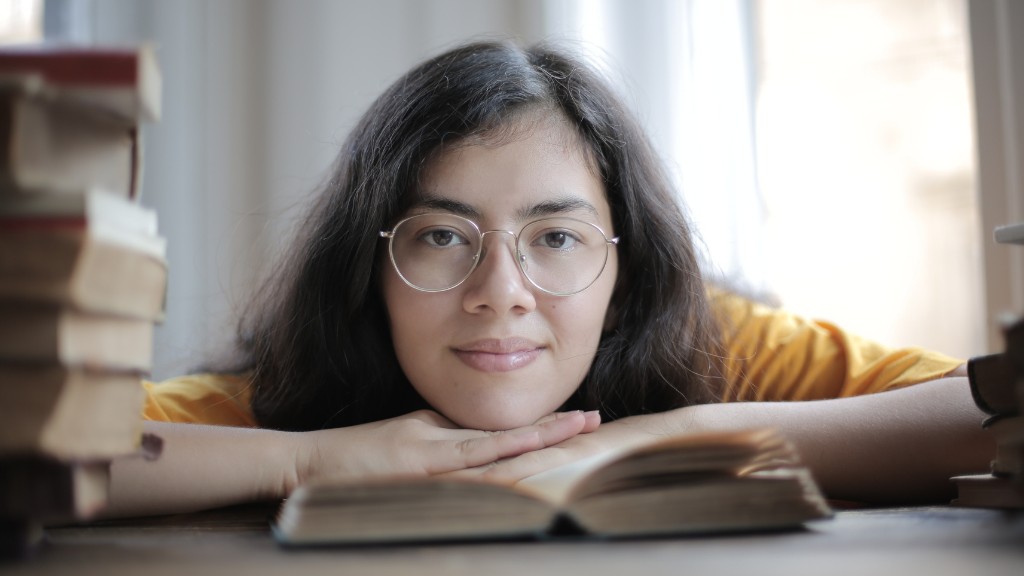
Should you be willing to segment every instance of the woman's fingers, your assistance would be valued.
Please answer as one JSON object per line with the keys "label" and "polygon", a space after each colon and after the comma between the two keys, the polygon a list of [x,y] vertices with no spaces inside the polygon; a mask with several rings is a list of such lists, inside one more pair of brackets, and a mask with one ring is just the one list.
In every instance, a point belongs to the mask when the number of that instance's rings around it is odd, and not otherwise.
{"label": "woman's fingers", "polygon": [[445,464],[440,462],[433,472],[437,473],[486,465],[505,458],[509,458],[557,444],[584,432],[593,431],[600,422],[600,416],[595,412],[568,412],[553,415],[536,424],[513,430],[490,433],[483,436],[476,436],[459,440],[449,446],[454,446],[453,460]]}
{"label": "woman's fingers", "polygon": [[[586,422],[584,428],[581,433],[591,432],[597,429],[597,428],[601,422],[600,411],[595,410],[583,412]],[[556,412],[543,417],[533,424],[537,425],[546,423],[559,418],[563,417],[567,414],[571,414],[576,412]]]}
{"label": "woman's fingers", "polygon": [[546,448],[527,452],[474,468],[460,470],[452,473],[453,476],[478,476],[501,482],[516,482],[532,475],[604,452],[635,446],[665,435],[662,428],[660,415],[647,415],[640,417],[633,417],[606,424],[589,434],[578,434],[571,438]]}
{"label": "woman's fingers", "polygon": [[507,431],[495,432],[462,429],[435,411],[421,410],[401,417],[353,427],[316,431],[301,436],[303,448],[296,457],[296,476],[303,481],[327,475],[356,478],[402,474],[438,474],[483,467],[560,444],[581,434],[595,431],[601,422],[597,412],[570,412],[554,414],[532,425]]}
{"label": "woman's fingers", "polygon": [[585,424],[581,433],[589,433],[597,430],[601,422],[601,417],[599,411],[595,410],[593,411],[584,412]]}

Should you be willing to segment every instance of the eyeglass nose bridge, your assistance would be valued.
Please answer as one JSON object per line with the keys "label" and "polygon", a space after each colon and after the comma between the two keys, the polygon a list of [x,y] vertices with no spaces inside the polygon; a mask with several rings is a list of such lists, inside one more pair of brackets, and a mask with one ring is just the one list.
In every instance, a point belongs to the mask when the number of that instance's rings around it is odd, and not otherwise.
{"label": "eyeglass nose bridge", "polygon": [[512,239],[512,253],[515,260],[525,275],[526,269],[526,256],[521,251],[519,247],[519,235],[515,232],[510,230],[494,229],[495,230],[481,231],[479,237],[479,248],[475,257],[473,268],[474,270],[481,263],[487,252],[484,241],[488,234],[508,234]]}

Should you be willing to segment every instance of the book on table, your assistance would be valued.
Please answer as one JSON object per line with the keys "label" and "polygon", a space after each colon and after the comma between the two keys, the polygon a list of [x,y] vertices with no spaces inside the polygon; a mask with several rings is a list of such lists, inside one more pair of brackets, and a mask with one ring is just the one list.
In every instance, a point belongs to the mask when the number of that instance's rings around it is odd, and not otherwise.
{"label": "book on table", "polygon": [[76,194],[89,187],[102,188],[118,195],[131,198],[137,197],[141,179],[141,143],[136,125],[126,125],[96,111],[50,100],[35,94],[21,83],[0,81],[0,195],[41,194]]}
{"label": "book on table", "polygon": [[997,476],[1024,478],[1024,415],[1013,415],[1005,414],[991,417],[986,420],[983,426],[993,437],[996,447],[996,453],[992,463],[992,473]]}
{"label": "book on table", "polygon": [[129,123],[156,122],[161,117],[162,78],[153,47],[149,45],[103,47],[48,43],[0,46],[0,80],[27,82],[39,87],[39,91],[49,99],[103,112]]}
{"label": "book on table", "polygon": [[143,430],[142,411],[145,398],[139,373],[54,365],[5,363],[0,364],[0,458],[32,454],[67,460],[88,460],[109,459],[132,454],[139,449]]}
{"label": "book on table", "polygon": [[968,381],[974,402],[981,410],[991,415],[1019,414],[1024,403],[1024,390],[1020,389],[1024,380],[1020,375],[1008,350],[997,353],[973,357],[967,361]]}
{"label": "book on table", "polygon": [[[0,523],[4,519],[32,518],[35,522],[45,524],[63,523],[94,518],[107,507],[109,495],[111,459],[58,459],[44,454],[24,453],[0,457]],[[158,458],[163,448],[162,440],[151,434],[143,434],[134,452],[122,456],[151,460]]]}
{"label": "book on table", "polygon": [[152,368],[154,323],[150,319],[104,314],[95,314],[56,305],[0,301],[0,362],[43,363],[73,366],[101,366],[111,370],[147,372]]}
{"label": "book on table", "polygon": [[104,460],[63,461],[34,455],[0,459],[0,518],[12,518],[33,517],[44,523],[63,522],[94,517],[105,508],[108,502],[110,475],[110,461]]}
{"label": "book on table", "polygon": [[1002,330],[1006,346],[1003,352],[970,358],[968,362],[968,380],[974,403],[989,416],[981,423],[992,439],[996,450],[988,474],[963,474],[952,477],[951,481],[957,489],[957,497],[950,503],[959,506],[1006,508],[1024,508],[1024,317],[1004,323]]}
{"label": "book on table", "polygon": [[1024,222],[1023,222],[996,227],[994,231],[994,237],[997,242],[1008,244],[1024,244]]}
{"label": "book on table", "polygon": [[793,528],[812,520],[830,517],[831,511],[807,469],[801,465],[792,445],[772,429],[700,434],[668,438],[641,446],[610,452],[543,472],[514,484],[467,478],[401,477],[358,482],[321,480],[300,487],[284,501],[272,526],[277,541],[288,546],[423,541],[548,537],[570,534],[612,538]]}
{"label": "book on table", "polygon": [[160,119],[160,75],[152,47],[111,48],[38,44],[0,47],[0,319],[0,502],[0,554],[33,544],[41,522],[87,519],[106,505],[110,463],[119,458],[155,457],[157,439],[143,433],[141,379],[151,369],[153,324],[163,319],[167,281],[166,242],[157,232],[155,212],[139,204],[142,165],[141,124]]}
{"label": "book on table", "polygon": [[158,321],[163,319],[167,277],[165,239],[156,234],[156,217],[153,211],[125,198],[95,190],[80,195],[64,196],[50,195],[9,198],[0,204],[0,301],[29,302],[65,306],[86,312],[127,316]]}
{"label": "book on table", "polygon": [[1019,482],[1010,477],[993,474],[975,474],[955,476],[950,479],[957,488],[957,497],[950,503],[955,506],[993,508],[1020,509],[1024,508],[1024,483]]}

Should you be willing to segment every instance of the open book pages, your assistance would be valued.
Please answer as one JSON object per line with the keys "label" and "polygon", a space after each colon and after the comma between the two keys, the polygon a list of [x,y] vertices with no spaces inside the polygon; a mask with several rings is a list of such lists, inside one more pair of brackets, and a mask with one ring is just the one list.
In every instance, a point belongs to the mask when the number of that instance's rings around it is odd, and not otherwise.
{"label": "open book pages", "polygon": [[792,528],[811,520],[828,517],[832,513],[807,470],[801,466],[791,445],[771,429],[669,438],[633,448],[611,452],[553,469],[513,485],[468,478],[393,478],[360,482],[323,480],[301,487],[283,504],[273,527],[279,541],[286,545],[551,537],[565,534],[618,537]]}
{"label": "open book pages", "polygon": [[731,474],[746,476],[756,471],[791,467],[799,462],[796,453],[785,439],[773,430],[760,429],[750,431],[694,435],[669,438],[627,450],[603,453],[534,475],[519,482],[519,486],[539,492],[547,499],[561,504],[599,495],[603,492],[627,491],[632,488],[649,486],[660,476],[674,484],[681,478],[720,474],[725,471]]}

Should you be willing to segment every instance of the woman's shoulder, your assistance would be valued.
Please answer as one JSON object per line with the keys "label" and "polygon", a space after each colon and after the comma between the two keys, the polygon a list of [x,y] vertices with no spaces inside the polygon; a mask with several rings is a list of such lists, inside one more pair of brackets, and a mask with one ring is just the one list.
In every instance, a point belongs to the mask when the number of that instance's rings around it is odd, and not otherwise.
{"label": "woman's shoulder", "polygon": [[791,312],[777,303],[719,287],[708,289],[710,302],[722,325],[724,344],[727,351],[727,379],[730,384],[729,398],[749,400],[793,400],[861,395],[914,384],[945,376],[961,366],[964,361],[934,351],[915,347],[892,347],[861,337],[825,320],[808,318]]}
{"label": "woman's shoulder", "polygon": [[781,307],[780,300],[772,293],[716,284],[707,284],[706,291],[711,308],[726,328],[735,326],[753,318],[781,318],[790,314]]}
{"label": "woman's shoulder", "polygon": [[176,377],[158,382],[144,381],[142,385],[147,395],[142,415],[149,420],[219,425],[255,427],[257,424],[250,407],[252,381],[250,372],[232,374],[200,373]]}

